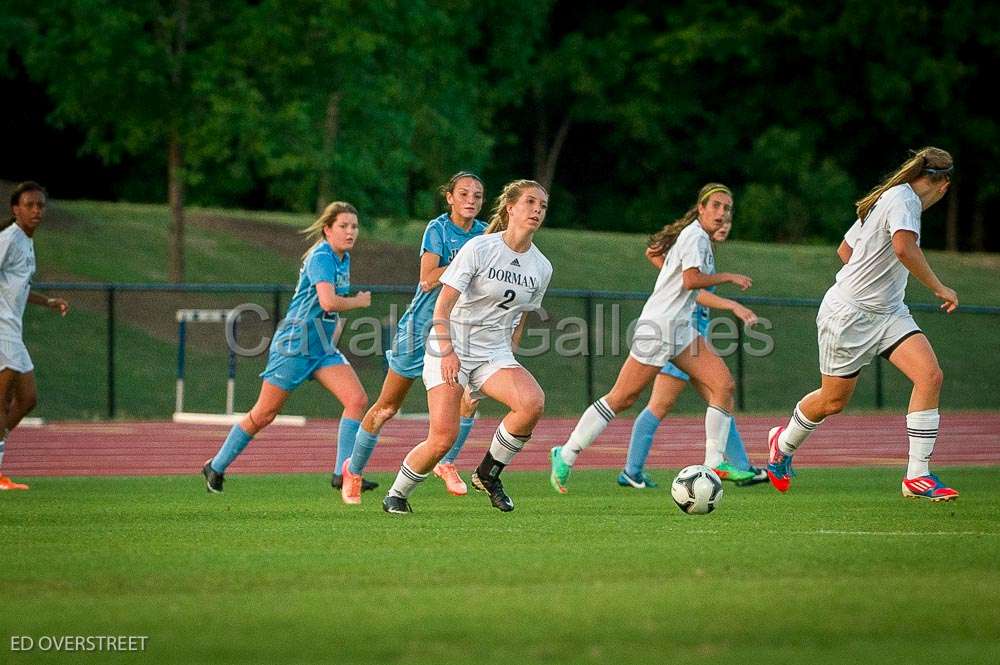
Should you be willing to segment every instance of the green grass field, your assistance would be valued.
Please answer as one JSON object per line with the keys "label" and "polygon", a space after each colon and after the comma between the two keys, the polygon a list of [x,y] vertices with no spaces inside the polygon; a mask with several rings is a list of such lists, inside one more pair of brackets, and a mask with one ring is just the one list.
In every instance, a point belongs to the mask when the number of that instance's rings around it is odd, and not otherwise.
{"label": "green grass field", "polygon": [[510,473],[506,484],[518,507],[512,514],[499,514],[481,495],[453,499],[432,481],[413,495],[414,514],[401,518],[384,515],[372,494],[359,510],[343,506],[321,475],[233,476],[223,496],[207,496],[198,477],[98,478],[34,478],[31,492],[0,495],[0,537],[5,544],[1,580],[6,603],[0,614],[0,651],[4,663],[66,662],[67,654],[9,652],[10,635],[148,635],[147,652],[140,654],[72,654],[73,662],[241,663],[316,662],[347,663],[848,663],[997,663],[1000,657],[999,503],[992,468],[949,469],[947,478],[964,492],[953,505],[900,499],[897,469],[803,469],[789,495],[779,495],[766,486],[727,489],[721,508],[709,516],[687,517],[674,508],[666,489],[638,492],[619,489],[610,470],[576,473],[569,496],[557,496],[539,473]]}

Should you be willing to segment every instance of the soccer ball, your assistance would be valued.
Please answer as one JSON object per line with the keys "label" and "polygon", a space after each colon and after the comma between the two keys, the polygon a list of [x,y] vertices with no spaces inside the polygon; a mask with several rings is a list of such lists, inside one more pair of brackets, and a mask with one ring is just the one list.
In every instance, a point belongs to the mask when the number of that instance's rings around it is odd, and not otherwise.
{"label": "soccer ball", "polygon": [[674,501],[681,511],[688,514],[706,514],[712,512],[721,502],[723,491],[722,483],[718,475],[709,467],[702,465],[691,465],[681,470],[673,481],[671,487],[671,494]]}

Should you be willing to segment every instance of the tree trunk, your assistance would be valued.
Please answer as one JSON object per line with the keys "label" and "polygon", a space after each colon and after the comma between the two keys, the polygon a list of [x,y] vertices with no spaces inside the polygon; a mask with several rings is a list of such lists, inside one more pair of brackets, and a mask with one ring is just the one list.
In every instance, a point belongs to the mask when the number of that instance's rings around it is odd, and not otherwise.
{"label": "tree trunk", "polygon": [[170,134],[168,149],[168,196],[171,219],[170,224],[169,254],[170,280],[175,283],[183,282],[185,277],[184,234],[185,227],[184,206],[183,153],[179,133],[175,130]]}
{"label": "tree trunk", "polygon": [[985,218],[983,208],[981,203],[977,202],[974,206],[972,217],[971,244],[973,251],[980,252],[986,251],[986,241]]}
{"label": "tree trunk", "polygon": [[958,243],[959,233],[958,223],[959,203],[958,199],[959,193],[959,183],[953,179],[950,187],[946,217],[946,250],[951,251],[958,251],[959,247]]}
{"label": "tree trunk", "polygon": [[546,190],[550,190],[559,156],[566,140],[570,126],[570,118],[568,114],[564,116],[553,139],[549,142],[549,124],[545,106],[539,95],[535,93],[536,126],[534,144],[534,168],[535,178]]}
{"label": "tree trunk", "polygon": [[[185,187],[184,182],[184,157],[179,118],[174,117],[171,125],[168,137],[168,201],[170,210],[169,269],[170,280],[176,284],[185,281],[185,246],[184,239],[185,229],[184,206]],[[177,0],[175,7],[174,25],[170,48],[171,66],[171,89],[178,102],[183,96],[183,80],[184,62],[188,32],[188,20],[190,8],[189,0]]]}
{"label": "tree trunk", "polygon": [[316,206],[317,214],[320,214],[333,197],[333,157],[339,126],[339,114],[342,95],[340,92],[332,92],[329,98],[324,122],[322,150],[321,154],[320,175]]}

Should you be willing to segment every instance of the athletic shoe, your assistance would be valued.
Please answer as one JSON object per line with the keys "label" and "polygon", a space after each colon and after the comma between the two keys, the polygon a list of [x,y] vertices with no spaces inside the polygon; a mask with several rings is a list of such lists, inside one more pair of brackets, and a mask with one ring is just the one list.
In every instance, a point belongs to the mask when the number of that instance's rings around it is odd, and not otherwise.
{"label": "athletic shoe", "polygon": [[637,489],[648,489],[657,488],[658,484],[649,477],[643,472],[641,472],[636,476],[632,476],[623,470],[618,477],[617,482],[619,486],[625,487],[629,487]]}
{"label": "athletic shoe", "polygon": [[751,478],[737,482],[736,485],[740,487],[746,487],[768,482],[769,478],[766,469],[751,466],[749,471],[754,474]]}
{"label": "athletic shoe", "polygon": [[363,480],[361,474],[355,474],[350,471],[350,458],[344,460],[342,468],[343,484],[342,482],[341,495],[344,504],[357,505],[361,503],[362,484]]}
{"label": "athletic shoe", "polygon": [[460,476],[455,465],[450,463],[438,464],[433,468],[434,475],[443,480],[447,490],[451,494],[457,496],[463,496],[467,494],[468,489],[466,484]]}
{"label": "athletic shoe", "polygon": [[772,485],[780,492],[785,492],[790,488],[791,479],[795,474],[792,468],[792,456],[782,452],[778,445],[779,436],[785,427],[781,426],[773,428],[769,431],[768,443],[769,447],[769,462],[767,466],[767,473]]}
{"label": "athletic shoe", "polygon": [[0,491],[5,490],[29,490],[29,485],[22,483],[18,483],[6,476],[0,474]]}
{"label": "athletic shoe", "polygon": [[411,506],[406,498],[389,494],[384,497],[382,505],[385,512],[392,514],[405,514],[413,512]]}
{"label": "athletic shoe", "polygon": [[499,477],[491,481],[485,481],[479,477],[478,472],[474,471],[471,478],[472,485],[478,491],[488,494],[493,506],[504,512],[509,512],[514,510],[514,503],[510,497],[505,493],[502,483]]}
{"label": "athletic shoe", "polygon": [[[331,484],[332,488],[339,491],[342,490],[343,482],[343,476],[334,472],[331,478]],[[379,485],[379,483],[365,479],[362,479],[362,491],[365,492],[376,489]]]}
{"label": "athletic shoe", "polygon": [[904,478],[902,482],[902,495],[907,498],[925,498],[935,502],[956,500],[959,495],[957,491],[947,486],[934,474],[930,474],[911,479]]}
{"label": "athletic shoe", "polygon": [[751,472],[742,470],[730,463],[724,461],[713,469],[719,477],[721,479],[735,482],[739,482],[751,479],[755,475]]}
{"label": "athletic shoe", "polygon": [[559,493],[564,494],[568,491],[565,486],[568,480],[572,467],[564,462],[561,456],[561,446],[556,446],[551,449],[550,454],[551,469],[550,478],[550,482],[553,488]]}
{"label": "athletic shoe", "polygon": [[217,473],[211,466],[211,459],[204,464],[202,471],[206,481],[206,488],[209,493],[223,493],[223,485],[225,480],[224,473]]}

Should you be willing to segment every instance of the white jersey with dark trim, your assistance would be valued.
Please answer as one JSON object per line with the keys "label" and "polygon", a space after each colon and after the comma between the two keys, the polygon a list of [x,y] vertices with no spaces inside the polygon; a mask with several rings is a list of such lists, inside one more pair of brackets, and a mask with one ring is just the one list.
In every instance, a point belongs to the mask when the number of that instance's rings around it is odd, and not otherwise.
{"label": "white jersey with dark trim", "polygon": [[[458,290],[461,294],[451,314],[451,338],[457,355],[464,360],[488,360],[500,352],[510,352],[512,333],[524,313],[539,309],[552,275],[552,265],[534,244],[524,253],[514,252],[504,241],[500,232],[473,238],[465,244],[442,275],[440,281]],[[432,352],[438,350],[431,333]]]}
{"label": "white jersey with dark trim", "polygon": [[891,313],[902,308],[909,272],[895,254],[892,242],[893,235],[899,230],[914,232],[919,246],[922,208],[921,201],[909,184],[902,184],[889,189],[881,195],[863,223],[858,219],[843,238],[852,249],[851,257],[836,275],[836,288],[841,296],[861,309],[875,313]]}
{"label": "white jersey with dark trim", "polygon": [[23,337],[23,316],[36,266],[35,256],[32,239],[26,234],[17,223],[12,223],[0,233],[0,339],[21,342]]}
{"label": "white jersey with dark trim", "polygon": [[681,231],[672,247],[668,251],[656,281],[653,292],[646,302],[639,319],[647,325],[656,324],[664,336],[677,325],[690,325],[695,311],[697,290],[684,289],[682,273],[686,270],[697,267],[704,274],[715,273],[715,264],[710,237],[697,219]]}

